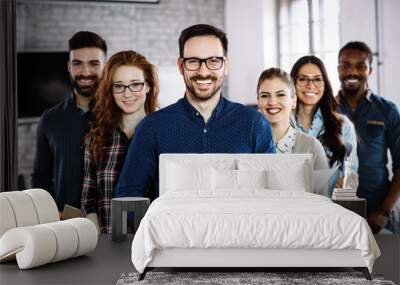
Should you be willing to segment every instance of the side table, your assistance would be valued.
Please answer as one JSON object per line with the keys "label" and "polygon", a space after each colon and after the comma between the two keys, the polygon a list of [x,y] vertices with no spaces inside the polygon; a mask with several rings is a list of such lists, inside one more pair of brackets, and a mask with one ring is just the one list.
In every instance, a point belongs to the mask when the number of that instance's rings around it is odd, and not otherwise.
{"label": "side table", "polygon": [[112,241],[122,241],[126,239],[127,233],[127,222],[128,212],[134,212],[134,232],[136,232],[141,220],[144,216],[150,204],[150,200],[148,198],[138,197],[122,197],[120,198],[113,198],[111,204],[112,235],[111,234]]}
{"label": "side table", "polygon": [[338,204],[347,209],[352,211],[356,213],[362,217],[366,219],[366,200],[362,198],[355,198],[353,199],[332,199],[333,202]]}

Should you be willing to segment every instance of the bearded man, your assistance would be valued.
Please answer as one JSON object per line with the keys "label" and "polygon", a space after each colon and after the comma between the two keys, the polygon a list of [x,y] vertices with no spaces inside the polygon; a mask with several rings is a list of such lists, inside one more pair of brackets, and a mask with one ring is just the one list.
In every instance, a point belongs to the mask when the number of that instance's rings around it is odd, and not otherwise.
{"label": "bearded man", "polygon": [[105,40],[93,32],[81,31],[74,34],[69,41],[69,56],[68,69],[73,89],[72,94],[62,102],[46,111],[41,116],[37,131],[36,151],[32,179],[32,187],[46,189],[53,197],[61,214],[65,203],[80,208],[82,178],[83,180],[83,155],[82,142],[87,131],[90,114],[90,108],[101,77],[106,59],[107,46]]}
{"label": "bearded man", "polygon": [[116,190],[116,196],[121,197],[129,196],[148,197],[152,200],[158,197],[158,171],[159,155],[163,153],[275,153],[270,125],[265,119],[263,115],[255,110],[240,104],[231,102],[222,96],[221,91],[225,75],[227,75],[229,62],[227,57],[228,43],[225,32],[211,25],[199,24],[183,30],[179,39],[179,47],[180,55],[177,61],[178,66],[186,86],[185,96],[177,102],[146,117],[137,128],[129,148]]}

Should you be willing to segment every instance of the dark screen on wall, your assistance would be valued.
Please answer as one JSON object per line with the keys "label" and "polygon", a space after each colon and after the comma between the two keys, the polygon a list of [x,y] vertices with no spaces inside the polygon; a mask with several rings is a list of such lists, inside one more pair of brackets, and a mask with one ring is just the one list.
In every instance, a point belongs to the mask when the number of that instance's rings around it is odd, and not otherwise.
{"label": "dark screen on wall", "polygon": [[18,96],[18,117],[23,118],[40,117],[43,111],[55,105],[65,99],[71,92],[71,87],[67,65],[69,57],[68,52],[18,52],[17,57],[17,74]]}

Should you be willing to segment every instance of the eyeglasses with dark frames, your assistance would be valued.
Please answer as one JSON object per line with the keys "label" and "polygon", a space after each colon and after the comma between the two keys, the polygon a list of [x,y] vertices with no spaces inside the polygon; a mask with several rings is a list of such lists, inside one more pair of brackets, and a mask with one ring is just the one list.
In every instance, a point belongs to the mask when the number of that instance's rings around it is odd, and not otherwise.
{"label": "eyeglasses with dark frames", "polygon": [[141,92],[145,84],[145,82],[134,82],[128,85],[125,85],[121,83],[116,83],[112,84],[112,92],[116,94],[124,93],[127,87],[131,92]]}
{"label": "eyeglasses with dark frames", "polygon": [[183,63],[185,68],[190,71],[195,71],[199,70],[203,62],[205,63],[206,67],[210,70],[217,70],[221,69],[226,58],[227,57],[211,57],[203,59],[198,58],[194,57],[190,57],[188,58],[182,58]]}
{"label": "eyeglasses with dark frames", "polygon": [[298,76],[296,80],[297,85],[301,87],[306,87],[309,83],[313,83],[314,86],[318,88],[323,87],[324,85],[324,81],[322,77],[310,78],[306,76]]}

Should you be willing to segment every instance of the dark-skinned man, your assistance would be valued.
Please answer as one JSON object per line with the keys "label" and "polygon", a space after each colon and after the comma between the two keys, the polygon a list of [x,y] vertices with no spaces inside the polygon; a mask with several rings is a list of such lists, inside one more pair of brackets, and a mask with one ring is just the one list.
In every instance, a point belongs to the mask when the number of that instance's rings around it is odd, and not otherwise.
{"label": "dark-skinned man", "polygon": [[[378,233],[384,228],[394,233],[400,233],[399,211],[394,211],[399,202],[400,194],[400,116],[398,107],[393,103],[373,93],[368,87],[368,79],[372,72],[372,51],[364,42],[349,42],[340,50],[338,70],[341,83],[341,89],[338,96],[339,110],[353,121],[358,137],[359,185],[357,192],[358,196],[367,199],[367,217],[369,225],[374,233]],[[389,149],[393,163],[393,177],[389,181],[389,172],[386,166],[388,161],[387,153]]]}

